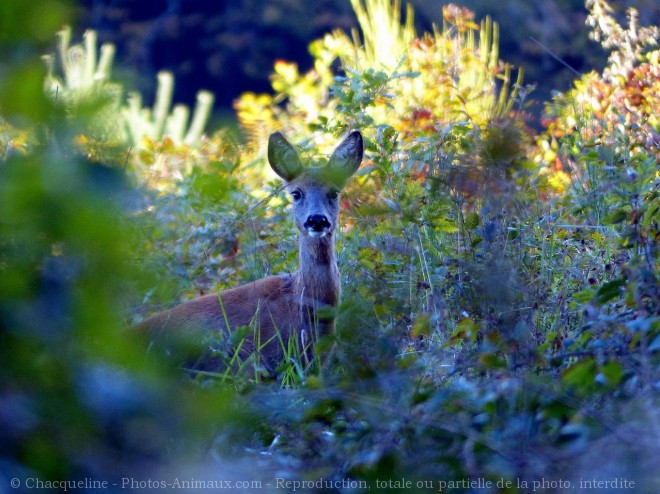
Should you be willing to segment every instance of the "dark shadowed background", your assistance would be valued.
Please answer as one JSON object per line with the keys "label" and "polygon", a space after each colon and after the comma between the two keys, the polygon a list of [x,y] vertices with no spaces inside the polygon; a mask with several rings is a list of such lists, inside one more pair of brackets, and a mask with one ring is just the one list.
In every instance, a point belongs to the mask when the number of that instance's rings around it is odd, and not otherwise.
{"label": "dark shadowed background", "polygon": [[[229,110],[234,99],[244,91],[269,92],[270,86],[268,78],[274,61],[278,59],[297,62],[303,71],[311,67],[311,58],[306,47],[311,41],[336,28],[350,30],[357,25],[349,0],[268,0],[207,1],[203,0],[152,0],[145,2],[126,0],[83,0],[77,28],[81,31],[90,28],[98,31],[100,41],[116,43],[118,49],[117,60],[137,79],[131,85],[144,94],[147,104],[154,96],[157,71],[165,69],[174,72],[176,83],[174,101],[192,104],[198,89],[209,89],[216,94],[216,111]],[[576,76],[564,63],[581,73],[602,68],[607,58],[600,46],[588,39],[585,24],[586,11],[583,0],[546,0],[538,3],[525,0],[467,0],[457,3],[474,11],[478,20],[489,14],[500,26],[500,58],[525,69],[525,84],[536,84],[533,100],[547,101],[554,90],[565,91]],[[655,0],[613,0],[611,4],[622,21],[629,6],[637,8],[641,25],[657,24],[660,17],[660,4]],[[431,31],[433,23],[442,24],[442,2],[432,0],[412,0],[418,32]],[[537,104],[535,114],[541,110]]]}

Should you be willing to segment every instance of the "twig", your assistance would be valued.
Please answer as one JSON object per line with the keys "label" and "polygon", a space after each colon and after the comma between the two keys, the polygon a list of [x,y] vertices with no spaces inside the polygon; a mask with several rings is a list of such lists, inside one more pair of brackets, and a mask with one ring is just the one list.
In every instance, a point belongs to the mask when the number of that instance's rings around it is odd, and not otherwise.
{"label": "twig", "polygon": [[555,60],[563,65],[579,77],[583,75],[575,69],[553,52],[547,47],[542,43],[535,38],[530,35],[530,39],[537,44],[549,55]]}

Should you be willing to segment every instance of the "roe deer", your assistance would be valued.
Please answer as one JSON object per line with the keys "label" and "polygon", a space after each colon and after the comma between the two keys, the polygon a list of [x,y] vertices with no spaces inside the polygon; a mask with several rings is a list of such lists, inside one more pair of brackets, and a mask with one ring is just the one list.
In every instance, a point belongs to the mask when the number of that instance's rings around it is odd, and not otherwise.
{"label": "roe deer", "polygon": [[[360,165],[363,157],[363,140],[359,131],[352,131],[336,149],[325,166],[303,167],[295,149],[279,132],[271,135],[268,144],[268,159],[272,168],[286,183],[286,187],[292,198],[294,223],[299,231],[299,270],[290,275],[274,275],[214,294],[202,296],[148,318],[136,327],[151,333],[163,333],[199,331],[195,337],[207,334],[228,336],[234,329],[252,325],[253,329],[240,344],[240,355],[244,359],[257,352],[260,363],[273,375],[284,354],[283,346],[287,345],[290,338],[296,338],[307,366],[312,360],[312,345],[321,337],[331,332],[334,327],[333,309],[338,304],[340,293],[340,280],[334,243],[339,214],[338,194]],[[202,368],[213,368],[214,363],[202,362]]]}

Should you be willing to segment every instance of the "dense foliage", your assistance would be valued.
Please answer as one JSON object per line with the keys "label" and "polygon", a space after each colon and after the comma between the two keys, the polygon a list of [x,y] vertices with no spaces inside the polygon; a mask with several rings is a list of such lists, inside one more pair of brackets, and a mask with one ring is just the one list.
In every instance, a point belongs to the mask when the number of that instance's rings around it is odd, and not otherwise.
{"label": "dense foliage", "polygon": [[[362,33],[333,31],[310,45],[315,68],[302,74],[295,64],[279,61],[271,77],[273,94],[244,94],[235,105],[247,142],[240,145],[225,131],[187,140],[181,111],[170,111],[171,91],[150,112],[110,79],[108,55],[97,58],[93,34],[73,47],[62,31],[59,54],[41,65],[42,32],[20,39],[0,68],[0,441],[0,481],[107,479],[116,490],[145,488],[147,479],[251,481],[244,490],[379,490],[503,492],[578,492],[595,488],[657,490],[660,325],[659,246],[660,56],[657,27],[640,27],[634,10],[625,28],[614,19],[603,0],[588,0],[590,34],[610,53],[606,69],[576,79],[574,87],[546,104],[546,131],[534,132],[525,122],[530,89],[499,57],[497,25],[453,4],[443,7],[443,25],[430,33],[416,33],[410,8],[401,22],[399,5],[385,0],[352,0]],[[367,158],[342,197],[342,230],[337,241],[343,289],[335,336],[320,345],[332,350],[329,364],[306,376],[298,372],[294,354],[276,381],[256,384],[261,378],[245,370],[192,376],[176,369],[125,327],[159,307],[266,275],[295,270],[297,239],[287,215],[287,199],[265,167],[264,144],[269,133],[280,129],[300,146],[302,157],[330,151],[344,131],[359,127],[366,138]],[[51,1],[37,0],[46,13]]]}
{"label": "dense foliage", "polygon": [[[128,68],[132,87],[140,90],[148,102],[154,98],[157,71],[171,71],[176,77],[175,99],[193,105],[197,91],[202,87],[216,93],[219,108],[229,110],[234,100],[245,91],[262,92],[270,89],[268,75],[275,59],[294,61],[305,70],[313,66],[313,60],[307,49],[310,42],[337,28],[349,31],[357,26],[357,17],[346,0],[269,0],[267,7],[253,0],[235,0],[231,2],[209,2],[201,0],[153,0],[145,3],[128,0],[81,0],[78,30],[95,29],[101,41],[115,43],[121,65]],[[583,0],[546,0],[542,2],[523,0],[464,0],[460,4],[476,13],[478,19],[491,15],[501,27],[500,47],[508,61],[525,70],[528,80],[536,85],[535,100],[540,103],[555,91],[568,89],[576,73],[603,67],[607,57],[598,44],[590,41],[584,26],[586,14]],[[660,4],[655,0],[611,0],[618,18],[623,18],[628,7],[635,6],[643,24],[657,24],[660,17]],[[430,31],[433,23],[442,24],[442,11],[437,0],[410,0],[415,10],[414,24],[418,29]],[[531,108],[537,117],[543,109],[543,104]]]}

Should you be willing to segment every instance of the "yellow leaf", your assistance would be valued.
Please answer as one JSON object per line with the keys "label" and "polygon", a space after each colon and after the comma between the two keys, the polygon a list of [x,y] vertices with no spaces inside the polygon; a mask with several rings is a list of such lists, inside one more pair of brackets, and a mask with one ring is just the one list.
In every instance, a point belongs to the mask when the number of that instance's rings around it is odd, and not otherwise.
{"label": "yellow leaf", "polygon": [[165,137],[162,142],[161,147],[161,151],[167,153],[174,151],[175,145],[173,141],[170,137]]}
{"label": "yellow leaf", "polygon": [[145,150],[140,150],[139,154],[139,158],[144,164],[151,165],[154,163],[154,155],[152,152]]}
{"label": "yellow leaf", "polygon": [[571,180],[569,175],[562,171],[557,171],[549,177],[548,182],[556,191],[561,192],[565,192],[571,184]]}
{"label": "yellow leaf", "polygon": [[428,313],[422,313],[417,317],[413,326],[410,332],[412,338],[418,338],[421,336],[429,337],[431,333],[431,322],[430,317]]}

